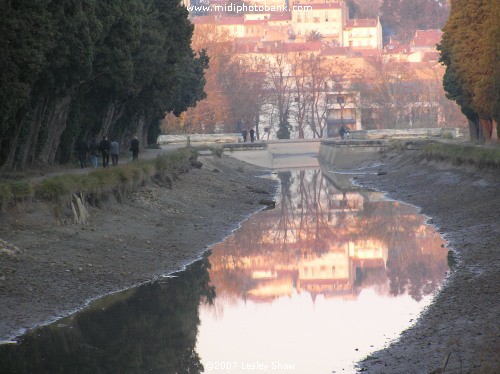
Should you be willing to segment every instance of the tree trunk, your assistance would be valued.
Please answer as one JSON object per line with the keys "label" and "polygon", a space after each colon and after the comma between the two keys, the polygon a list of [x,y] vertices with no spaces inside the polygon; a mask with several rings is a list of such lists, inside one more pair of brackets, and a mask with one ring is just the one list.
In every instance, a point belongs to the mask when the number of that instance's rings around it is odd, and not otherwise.
{"label": "tree trunk", "polygon": [[146,119],[142,115],[138,120],[138,124],[136,133],[142,146],[146,146],[147,145],[148,133],[148,127],[146,124]]}
{"label": "tree trunk", "polygon": [[52,164],[54,161],[58,146],[59,146],[60,138],[67,125],[67,119],[72,96],[67,96],[62,98],[57,99],[51,112],[48,119],[48,134],[40,154],[37,158],[38,161],[44,164],[48,163]]}
{"label": "tree trunk", "polygon": [[468,119],[469,131],[471,140],[480,140],[481,138],[481,129],[478,123],[474,120]]}
{"label": "tree trunk", "polygon": [[[16,118],[15,125],[15,131],[8,144],[9,152],[8,150],[8,155],[3,166],[3,169],[15,169],[15,158],[18,148],[20,144],[18,142],[21,131],[23,127],[23,122],[21,119],[18,123],[17,118]],[[17,117],[23,118],[24,116],[19,115],[15,117]]]}
{"label": "tree trunk", "polygon": [[36,155],[35,153],[36,151],[39,133],[41,126],[47,107],[49,100],[44,98],[38,102],[33,112],[34,116],[30,130],[30,134],[27,141],[25,146],[26,150],[23,156],[20,167],[23,168],[27,165],[32,163],[35,159]]}
{"label": "tree trunk", "polygon": [[489,142],[491,140],[492,136],[492,124],[491,120],[485,119],[480,119],[480,124],[482,128],[483,132],[483,138],[485,142]]}
{"label": "tree trunk", "polygon": [[497,122],[493,120],[492,123],[492,137],[491,135],[492,141],[498,142],[499,136],[499,129],[498,124]]}
{"label": "tree trunk", "polygon": [[256,139],[259,140],[260,138],[259,124],[260,118],[258,111],[255,115],[254,121],[255,125],[255,131]]}
{"label": "tree trunk", "polygon": [[114,126],[121,117],[123,115],[124,107],[123,105],[116,102],[113,102],[108,105],[105,118],[104,117],[104,122],[100,133],[98,138],[103,138]]}

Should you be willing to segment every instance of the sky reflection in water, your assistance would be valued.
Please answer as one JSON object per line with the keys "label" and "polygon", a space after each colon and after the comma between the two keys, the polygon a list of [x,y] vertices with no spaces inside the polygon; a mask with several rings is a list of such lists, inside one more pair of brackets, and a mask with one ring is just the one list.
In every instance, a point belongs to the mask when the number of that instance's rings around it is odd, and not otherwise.
{"label": "sky reflection in water", "polygon": [[100,299],[81,312],[62,319],[53,324],[29,332],[18,340],[18,344],[0,345],[0,373],[196,373],[202,371],[216,373],[288,372],[309,374],[353,371],[353,363],[399,335],[431,300],[431,296],[442,282],[448,268],[443,240],[411,206],[385,200],[381,194],[353,188],[346,177],[328,174],[333,182],[328,181],[319,170],[278,172],[282,195],[276,208],[256,214],[228,239],[213,248],[212,255],[194,263],[174,277],[135,288]]}
{"label": "sky reflection in water", "polygon": [[338,174],[333,181],[328,180],[317,169],[277,173],[282,187],[277,209],[260,212],[244,223],[234,235],[212,248],[210,279],[217,295],[213,303],[200,305],[200,324],[196,349],[207,372],[263,372],[290,371],[297,373],[352,372],[353,364],[397,336],[415,320],[442,282],[448,269],[443,239],[412,206],[384,199],[382,194],[353,187]]}

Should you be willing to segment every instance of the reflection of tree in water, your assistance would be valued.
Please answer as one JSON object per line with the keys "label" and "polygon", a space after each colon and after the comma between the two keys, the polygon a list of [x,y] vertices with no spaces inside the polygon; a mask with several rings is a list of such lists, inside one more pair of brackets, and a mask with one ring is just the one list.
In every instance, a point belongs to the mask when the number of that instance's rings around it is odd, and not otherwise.
{"label": "reflection of tree in water", "polygon": [[215,266],[211,276],[213,284],[230,299],[246,298],[248,291],[267,281],[255,279],[251,272],[257,271],[262,277],[297,277],[297,273],[291,275],[291,268],[298,272],[296,264],[302,260],[321,259],[325,254],[355,247],[368,256],[371,249],[386,248],[385,255],[381,257],[382,249],[370,265],[364,258],[345,252],[354,267],[354,287],[376,286],[382,293],[387,293],[387,282],[390,294],[397,295],[408,292],[416,301],[436,290],[447,270],[444,250],[440,247],[444,240],[429,227],[424,225],[423,218],[410,206],[391,201],[382,200],[380,194],[370,192],[340,191],[324,178],[319,170],[303,170],[294,172],[278,172],[281,183],[281,200],[274,209],[261,212],[256,218],[245,222],[242,228],[224,242],[214,247],[211,260]]}
{"label": "reflection of tree in water", "polygon": [[243,228],[235,232],[234,236],[217,246],[218,252],[227,248],[227,252],[236,257],[253,254],[260,254],[267,252],[280,253],[293,257],[297,254],[306,252],[323,253],[327,251],[329,244],[337,235],[336,227],[329,221],[328,212],[332,195],[337,191],[323,179],[319,170],[309,170],[297,172],[279,172],[278,176],[281,182],[281,198],[275,209],[259,213],[260,219],[245,223]]}
{"label": "reflection of tree in water", "polygon": [[278,177],[281,183],[281,197],[278,209],[280,213],[278,221],[278,230],[274,230],[274,241],[283,243],[282,244],[281,250],[286,250],[289,241],[290,229],[293,228],[294,216],[294,211],[291,190],[292,184],[294,180],[290,171],[285,171],[283,172],[278,172]]}
{"label": "reflection of tree in water", "polygon": [[295,173],[297,177],[293,177],[291,172],[280,172],[279,176],[282,183],[282,200],[275,214],[279,214],[277,227],[273,227],[275,234],[275,244],[285,249],[294,251],[296,254],[313,252],[319,254],[327,252],[330,244],[337,237],[336,227],[329,222],[328,210],[331,205],[331,197],[336,192],[332,186],[324,180],[319,170],[302,170]]}
{"label": "reflection of tree in water", "polygon": [[445,259],[447,252],[440,247],[445,243],[440,235],[428,226],[424,225],[424,217],[417,214],[416,209],[410,206],[391,201],[372,202],[366,201],[364,210],[359,222],[360,232],[355,236],[364,237],[371,237],[383,241],[389,248],[388,257],[386,265],[391,295],[398,295],[407,292],[417,301],[421,300],[424,295],[432,294],[442,282],[444,274],[448,269]]}
{"label": "reflection of tree in water", "polygon": [[131,297],[124,298],[119,294],[95,303],[86,310],[72,317],[59,321],[72,327],[62,328],[52,325],[37,330],[23,337],[18,345],[8,345],[0,346],[0,373],[198,373],[204,371],[195,347],[199,322],[198,305],[203,300],[210,302],[214,299],[214,290],[208,284],[208,260],[204,259],[192,265],[186,272],[179,273],[178,277],[137,288]]}

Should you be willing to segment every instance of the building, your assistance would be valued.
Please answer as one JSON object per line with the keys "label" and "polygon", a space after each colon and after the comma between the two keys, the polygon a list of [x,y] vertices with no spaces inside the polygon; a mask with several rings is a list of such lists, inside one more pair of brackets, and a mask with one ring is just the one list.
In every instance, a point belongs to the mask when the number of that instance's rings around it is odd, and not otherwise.
{"label": "building", "polygon": [[339,46],[343,46],[343,28],[348,17],[347,5],[343,2],[315,3],[303,3],[295,2],[293,5],[297,8],[292,8],[292,27],[294,35],[300,39],[304,39],[313,32],[319,33],[323,40],[331,41]]}
{"label": "building", "polygon": [[355,49],[375,49],[382,50],[382,27],[379,19],[348,19],[343,30],[343,45],[351,47]]}

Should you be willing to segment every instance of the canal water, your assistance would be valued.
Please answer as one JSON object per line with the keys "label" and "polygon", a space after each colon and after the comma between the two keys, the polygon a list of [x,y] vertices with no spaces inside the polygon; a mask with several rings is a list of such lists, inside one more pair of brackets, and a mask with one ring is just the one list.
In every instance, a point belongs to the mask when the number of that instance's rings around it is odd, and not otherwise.
{"label": "canal water", "polygon": [[96,301],[83,311],[31,332],[20,338],[17,344],[0,345],[0,373],[265,373],[280,372],[307,373],[349,373],[355,371],[355,363],[383,347],[416,321],[442,283],[448,270],[445,243],[441,237],[412,206],[385,199],[381,193],[362,189],[351,184],[346,176],[323,173],[318,169],[276,172],[280,187],[276,208],[256,213],[223,242],[212,247],[210,254],[189,266],[187,270],[151,284],[141,286]]}

